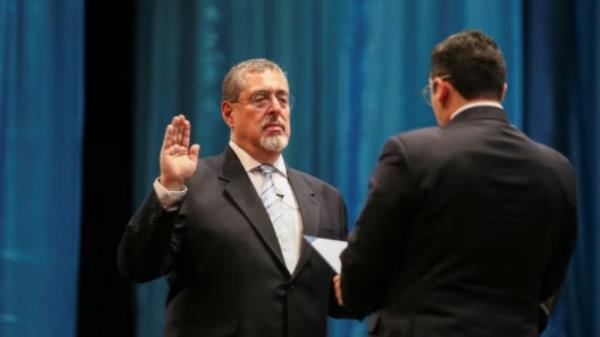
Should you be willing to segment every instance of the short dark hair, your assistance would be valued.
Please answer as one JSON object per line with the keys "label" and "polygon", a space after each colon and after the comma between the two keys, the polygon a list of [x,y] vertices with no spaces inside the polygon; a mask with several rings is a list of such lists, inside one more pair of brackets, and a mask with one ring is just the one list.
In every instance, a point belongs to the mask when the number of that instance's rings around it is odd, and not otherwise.
{"label": "short dark hair", "polygon": [[286,75],[279,65],[272,61],[264,58],[256,58],[254,59],[249,59],[241,62],[233,66],[224,77],[222,88],[222,99],[232,102],[236,102],[239,98],[239,96],[245,85],[243,75],[247,73],[263,73],[268,70],[278,72],[282,74],[287,79]]}
{"label": "short dark hair", "polygon": [[486,98],[501,99],[505,80],[505,61],[501,51],[494,40],[481,31],[475,30],[467,30],[450,36],[433,48],[431,56],[431,77],[449,75],[448,80],[465,99]]}

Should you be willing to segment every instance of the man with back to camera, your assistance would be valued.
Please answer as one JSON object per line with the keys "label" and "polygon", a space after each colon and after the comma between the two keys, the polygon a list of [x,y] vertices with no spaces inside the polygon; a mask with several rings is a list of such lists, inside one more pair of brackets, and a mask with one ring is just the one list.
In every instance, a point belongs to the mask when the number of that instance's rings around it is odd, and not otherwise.
{"label": "man with back to camera", "polygon": [[372,178],[366,204],[349,239],[349,245],[342,255],[342,274],[335,280],[337,297],[348,311],[361,317],[376,312],[369,320],[369,334],[373,336],[434,337],[539,337],[539,322],[545,320],[539,305],[556,296],[566,271],[576,237],[577,211],[574,173],[569,161],[557,152],[530,139],[510,123],[500,103],[506,91],[504,58],[495,42],[481,31],[468,30],[449,37],[433,49],[429,82],[426,91],[439,126],[400,134],[389,139],[385,145]]}
{"label": "man with back to camera", "polygon": [[278,65],[266,59],[251,59],[231,67],[223,82],[222,117],[230,129],[230,141],[222,155],[198,160],[199,145],[190,145],[191,124],[183,115],[176,116],[167,127],[160,155],[160,176],[154,183],[154,189],[128,224],[119,247],[118,260],[121,272],[130,280],[142,282],[166,275],[170,286],[167,302],[165,336],[312,337],[326,337],[327,314],[342,315],[333,295],[332,270],[302,238],[303,234],[343,240],[346,235],[346,210],[340,192],[316,178],[287,167],[281,153],[287,145],[290,134],[290,96],[287,78]]}

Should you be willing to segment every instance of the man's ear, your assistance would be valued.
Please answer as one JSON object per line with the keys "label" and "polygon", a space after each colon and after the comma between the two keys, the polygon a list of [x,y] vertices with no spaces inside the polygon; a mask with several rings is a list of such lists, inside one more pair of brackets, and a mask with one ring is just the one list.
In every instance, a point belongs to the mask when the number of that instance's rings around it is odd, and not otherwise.
{"label": "man's ear", "polygon": [[507,92],[508,86],[506,82],[505,82],[503,86],[502,94],[500,99],[501,103],[503,101],[505,96]]}
{"label": "man's ear", "polygon": [[232,129],[234,125],[233,108],[230,102],[226,101],[222,101],[221,105],[221,109],[222,117],[225,123]]}
{"label": "man's ear", "polygon": [[447,105],[450,92],[453,88],[449,82],[440,80],[437,83],[437,87],[436,94],[441,106],[445,107]]}

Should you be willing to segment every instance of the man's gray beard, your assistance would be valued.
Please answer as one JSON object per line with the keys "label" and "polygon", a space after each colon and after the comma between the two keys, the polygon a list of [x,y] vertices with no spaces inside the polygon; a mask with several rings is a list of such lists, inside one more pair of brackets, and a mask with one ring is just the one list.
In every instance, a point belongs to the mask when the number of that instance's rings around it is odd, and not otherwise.
{"label": "man's gray beard", "polygon": [[262,136],[260,140],[260,144],[264,149],[275,152],[281,152],[287,147],[289,139],[286,135],[276,135],[274,136]]}

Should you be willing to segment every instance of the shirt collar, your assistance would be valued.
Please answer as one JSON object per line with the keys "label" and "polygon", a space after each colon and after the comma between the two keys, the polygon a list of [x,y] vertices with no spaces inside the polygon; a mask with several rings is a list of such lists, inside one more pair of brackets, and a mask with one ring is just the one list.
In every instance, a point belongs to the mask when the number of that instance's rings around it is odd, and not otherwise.
{"label": "shirt collar", "polygon": [[[255,159],[243,149],[232,140],[230,140],[229,145],[237,156],[240,161],[246,172],[252,171],[263,164]],[[285,163],[282,155],[279,155],[276,161],[272,166],[280,173],[285,177],[287,177],[287,171]]]}
{"label": "shirt collar", "polygon": [[468,109],[476,107],[496,107],[503,110],[503,106],[499,103],[495,101],[476,101],[478,102],[471,103],[464,105],[450,115],[450,120],[454,119],[457,115]]}

